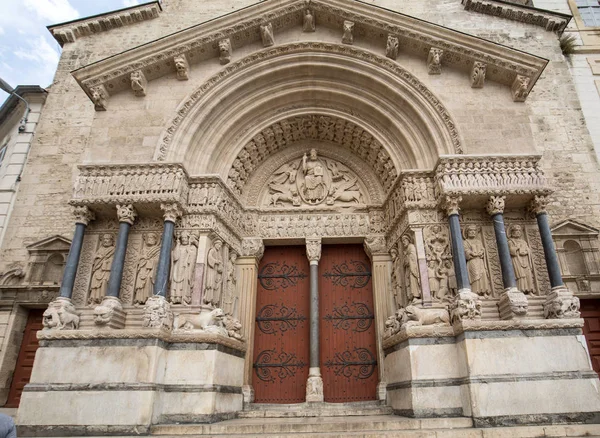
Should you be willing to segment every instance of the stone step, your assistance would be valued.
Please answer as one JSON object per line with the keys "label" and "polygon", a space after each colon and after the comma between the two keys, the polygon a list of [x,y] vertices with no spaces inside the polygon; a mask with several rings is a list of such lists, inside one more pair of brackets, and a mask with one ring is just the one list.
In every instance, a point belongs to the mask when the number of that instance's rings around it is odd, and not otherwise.
{"label": "stone step", "polygon": [[247,418],[230,420],[212,424],[185,424],[159,425],[152,427],[151,434],[156,435],[179,435],[222,436],[251,434],[262,435],[275,435],[296,434],[349,433],[384,432],[413,431],[425,429],[468,429],[472,427],[472,420],[468,418],[415,419],[390,415],[381,415],[379,416],[323,417],[297,418]]}
{"label": "stone step", "polygon": [[255,403],[246,405],[244,410],[238,413],[238,418],[275,418],[330,417],[370,416],[387,415],[391,415],[393,412],[392,408],[381,401],[370,401],[366,402],[340,403],[324,403],[314,404],[308,403],[300,404],[259,404]]}

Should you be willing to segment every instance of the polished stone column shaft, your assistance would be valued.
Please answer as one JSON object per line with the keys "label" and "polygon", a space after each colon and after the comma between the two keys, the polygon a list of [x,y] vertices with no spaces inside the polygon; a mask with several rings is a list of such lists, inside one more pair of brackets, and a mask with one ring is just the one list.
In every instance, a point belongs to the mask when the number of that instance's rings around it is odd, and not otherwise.
{"label": "polished stone column shaft", "polygon": [[517,284],[507,239],[503,214],[505,202],[503,196],[491,196],[487,206],[487,210],[491,217],[493,224],[501,269],[503,284],[505,289],[512,288],[516,288]]}
{"label": "polished stone column shaft", "polygon": [[553,240],[547,213],[544,211],[536,215],[540,235],[544,252],[546,264],[550,280],[551,288],[564,287],[564,283],[561,275],[559,262]]}
{"label": "polished stone column shaft", "polygon": [[157,267],[153,293],[166,298],[171,263],[171,259],[174,231],[177,218],[181,216],[181,212],[179,208],[176,204],[161,204],[161,208],[164,212],[164,225],[158,262]]}
{"label": "polished stone column shaft", "polygon": [[306,239],[306,250],[310,265],[310,357],[309,364],[310,362],[309,374],[307,382],[306,399],[307,402],[323,402],[323,383],[320,370],[319,343],[319,301],[318,278],[318,265],[321,255],[321,238]]}
{"label": "polished stone column shaft", "polygon": [[465,253],[459,220],[459,209],[458,205],[461,201],[461,197],[449,197],[446,201],[446,208],[449,222],[452,248],[452,254],[458,291],[459,291],[471,288],[467,269]]}
{"label": "polished stone column shaft", "polygon": [[77,271],[86,228],[90,221],[94,219],[94,214],[86,207],[76,207],[74,212],[76,216],[76,225],[74,235],[69,252],[60,288],[60,296],[64,298],[71,298],[73,291],[74,284]]}
{"label": "polished stone column shaft", "polygon": [[111,267],[107,290],[107,296],[114,297],[119,297],[120,290],[127,247],[129,231],[134,222],[137,215],[132,205],[117,205],[117,212],[120,223],[116,246],[112,262]]}

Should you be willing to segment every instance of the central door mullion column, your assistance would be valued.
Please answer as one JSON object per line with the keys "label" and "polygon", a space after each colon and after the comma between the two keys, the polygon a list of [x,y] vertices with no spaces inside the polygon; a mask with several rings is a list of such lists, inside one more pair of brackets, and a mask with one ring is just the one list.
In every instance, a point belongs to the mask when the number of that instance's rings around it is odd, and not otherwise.
{"label": "central door mullion column", "polygon": [[319,293],[318,286],[319,282],[318,273],[318,265],[321,255],[321,238],[306,239],[306,251],[310,266],[310,351],[310,364],[309,373],[306,390],[306,402],[324,402],[323,387],[323,382],[320,368],[319,345]]}

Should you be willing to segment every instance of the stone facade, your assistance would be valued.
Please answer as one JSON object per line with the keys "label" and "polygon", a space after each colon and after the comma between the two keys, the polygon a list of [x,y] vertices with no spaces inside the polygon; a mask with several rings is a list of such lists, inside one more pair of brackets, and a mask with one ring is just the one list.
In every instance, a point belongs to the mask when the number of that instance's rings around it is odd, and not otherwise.
{"label": "stone facade", "polygon": [[[23,433],[33,434],[54,428],[68,434],[84,433],[86,425],[106,426],[109,416],[80,419],[60,410],[61,400],[120,406],[115,432],[143,431],[158,423],[219,420],[231,417],[252,401],[252,357],[258,264],[266,245],[306,245],[311,264],[318,264],[320,245],[362,241],[372,262],[379,373],[378,397],[404,416],[469,416],[480,426],[560,421],[596,421],[600,406],[597,377],[576,347],[582,342],[579,303],[567,275],[563,283],[565,260],[554,249],[549,222],[578,221],[582,241],[596,249],[600,207],[600,173],[573,81],[556,37],[568,25],[564,14],[538,10],[529,18],[514,19],[525,7],[508,4],[502,13],[484,13],[494,1],[466,2],[378,1],[376,6],[339,0],[263,2],[252,6],[243,1],[227,2],[236,12],[201,24],[226,12],[221,3],[170,0],[89,22],[53,26],[51,30],[64,48],[0,254],[3,264],[22,263],[34,267],[52,235],[72,239],[59,295],[46,309],[41,351],[18,414]],[[4,299],[16,303],[11,318],[22,318],[17,309],[43,300],[30,292],[34,274],[27,274],[18,284],[0,285]],[[102,348],[117,356],[129,345],[137,345],[127,369],[138,369],[143,355],[153,358],[143,377],[128,374],[98,353]],[[533,405],[524,394],[512,406],[506,399],[511,392],[529,394],[536,385],[542,395],[558,384],[564,399]],[[311,361],[309,400],[322,400],[319,366]],[[201,378],[181,370],[184,359],[211,363]],[[62,356],[83,370],[60,374],[48,369]],[[416,363],[442,364],[445,371],[410,369]],[[48,416],[37,416],[41,405],[57,406]],[[493,379],[497,396],[486,393],[485,379]],[[14,363],[5,351],[0,366],[4,371]],[[511,366],[486,367],[485,362],[503,359]],[[126,403],[141,407],[136,417],[129,415]],[[228,362],[228,381],[215,364]],[[83,372],[101,367],[108,361],[103,375]],[[598,263],[598,251],[588,252],[590,263]],[[412,344],[425,345],[416,358]],[[185,403],[174,404],[177,393]]]}

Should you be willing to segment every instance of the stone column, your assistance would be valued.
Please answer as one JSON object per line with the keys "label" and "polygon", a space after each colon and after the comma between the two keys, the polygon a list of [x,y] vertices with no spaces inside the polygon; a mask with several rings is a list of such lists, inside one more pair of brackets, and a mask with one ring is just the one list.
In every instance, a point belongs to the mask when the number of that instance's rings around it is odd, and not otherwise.
{"label": "stone column", "polygon": [[111,266],[106,297],[103,300],[101,304],[94,309],[94,313],[96,325],[100,328],[113,328],[117,329],[124,328],[125,324],[125,316],[119,296],[127,247],[129,231],[137,216],[136,212],[132,204],[126,205],[116,205],[119,222],[119,229],[116,246]]}
{"label": "stone column", "polygon": [[156,277],[154,285],[154,295],[163,297],[166,300],[167,288],[169,278],[174,229],[176,221],[182,214],[180,207],[176,204],[161,204],[161,208],[164,213],[164,226],[158,263],[156,273]]}
{"label": "stone column", "polygon": [[450,315],[452,323],[466,319],[471,319],[473,320],[481,318],[481,303],[477,294],[473,293],[471,289],[466,262],[465,252],[462,238],[459,217],[459,205],[462,200],[461,196],[446,196],[444,205],[449,221],[452,249],[452,255],[458,291],[454,300],[449,307]]}
{"label": "stone column", "polygon": [[551,286],[551,291],[547,296],[543,306],[545,318],[551,319],[576,318],[580,318],[580,304],[579,299],[572,294],[565,286],[561,275],[560,268],[549,224],[547,212],[547,206],[548,200],[546,196],[535,196],[531,204],[530,208],[536,217],[545,257],[546,264]]}
{"label": "stone column", "polygon": [[528,306],[526,295],[517,289],[517,284],[507,239],[503,215],[505,204],[505,196],[491,196],[486,206],[487,211],[490,215],[493,223],[498,252],[499,259],[501,267],[504,290],[498,303],[498,307],[501,319],[505,320],[521,318],[527,314]]}
{"label": "stone column", "polygon": [[245,238],[242,242],[241,255],[237,260],[238,272],[238,276],[236,285],[237,289],[237,293],[240,298],[240,313],[239,318],[242,324],[242,333],[246,341],[247,351],[246,351],[244,375],[244,383],[242,388],[244,403],[252,403],[254,400],[254,391],[252,386],[253,356],[255,325],[258,273],[258,265],[264,253],[264,245],[261,238]]}
{"label": "stone column", "polygon": [[79,316],[71,300],[75,278],[77,271],[86,227],[95,217],[94,213],[86,206],[74,207],[75,222],[76,224],[74,235],[69,252],[61,284],[59,297],[49,303],[47,312],[53,315],[51,318],[44,318],[44,329],[77,329],[79,326]]}
{"label": "stone column", "polygon": [[306,402],[324,402],[323,387],[323,382],[320,371],[319,330],[319,306],[318,277],[318,265],[321,255],[321,238],[306,238],[306,251],[310,266],[310,271],[309,275],[310,281],[310,366],[306,389]]}
{"label": "stone column", "polygon": [[385,334],[385,324],[386,318],[394,313],[394,309],[387,308],[387,297],[392,294],[391,285],[391,280],[392,258],[386,247],[385,236],[370,236],[365,239],[364,245],[365,251],[371,260],[372,264],[372,274],[374,306],[374,312],[376,332],[376,339],[377,357],[379,373],[379,381],[377,389],[377,396],[379,400],[386,400],[387,386],[385,379],[384,359],[385,359],[382,342]]}

